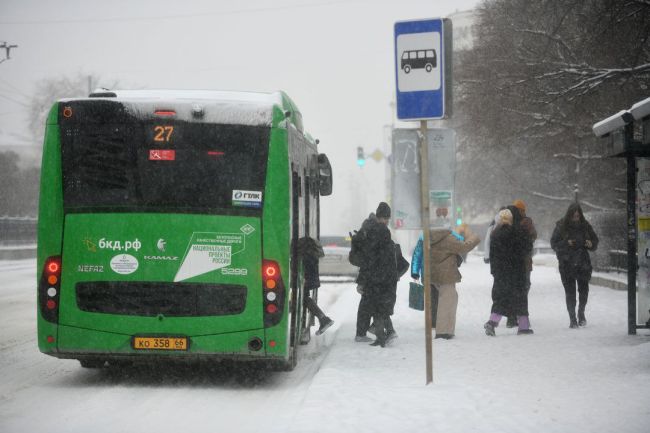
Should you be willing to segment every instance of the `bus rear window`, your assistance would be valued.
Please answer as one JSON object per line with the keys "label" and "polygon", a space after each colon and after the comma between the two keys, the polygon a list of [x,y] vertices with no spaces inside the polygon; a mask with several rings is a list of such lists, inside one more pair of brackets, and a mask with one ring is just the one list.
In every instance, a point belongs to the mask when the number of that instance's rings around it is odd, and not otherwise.
{"label": "bus rear window", "polygon": [[[270,128],[265,126],[224,125],[195,123],[183,121],[147,119],[116,124],[78,123],[61,126],[64,207],[68,210],[82,208],[110,208],[114,210],[213,212],[242,207],[242,202],[233,199],[236,192],[261,193],[264,189],[270,132]],[[262,201],[243,202],[243,206],[254,207]]]}

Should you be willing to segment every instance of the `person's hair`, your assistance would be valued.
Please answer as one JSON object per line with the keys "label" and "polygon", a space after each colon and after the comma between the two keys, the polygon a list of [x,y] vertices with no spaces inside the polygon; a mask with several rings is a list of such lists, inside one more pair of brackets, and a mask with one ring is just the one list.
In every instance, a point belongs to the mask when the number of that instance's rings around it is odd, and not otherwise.
{"label": "person's hair", "polygon": [[522,215],[517,207],[513,205],[508,205],[510,206],[505,207],[512,213],[513,217],[512,225],[515,227],[519,227],[522,219]]}
{"label": "person's hair", "polygon": [[561,221],[561,229],[563,233],[566,233],[571,222],[573,214],[577,211],[580,217],[580,224],[584,224],[586,221],[581,206],[577,203],[573,203],[569,205],[569,206],[564,216]]}

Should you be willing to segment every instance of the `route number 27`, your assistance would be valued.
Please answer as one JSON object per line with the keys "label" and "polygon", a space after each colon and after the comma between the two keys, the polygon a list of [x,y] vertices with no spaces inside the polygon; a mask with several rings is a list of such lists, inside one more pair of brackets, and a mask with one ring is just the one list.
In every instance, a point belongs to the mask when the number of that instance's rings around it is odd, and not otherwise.
{"label": "route number 27", "polygon": [[154,126],[154,141],[159,142],[169,142],[171,138],[174,128],[173,126]]}

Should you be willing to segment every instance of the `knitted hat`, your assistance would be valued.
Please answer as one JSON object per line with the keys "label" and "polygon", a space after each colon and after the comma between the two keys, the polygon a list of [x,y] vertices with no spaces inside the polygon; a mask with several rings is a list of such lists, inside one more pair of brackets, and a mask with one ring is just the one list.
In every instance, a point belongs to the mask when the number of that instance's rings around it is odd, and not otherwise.
{"label": "knitted hat", "polygon": [[513,201],[513,205],[516,207],[521,210],[526,211],[526,205],[522,200],[518,199]]}
{"label": "knitted hat", "polygon": [[378,219],[379,218],[390,218],[391,214],[391,210],[388,204],[384,202],[380,202],[377,209],[375,213]]}

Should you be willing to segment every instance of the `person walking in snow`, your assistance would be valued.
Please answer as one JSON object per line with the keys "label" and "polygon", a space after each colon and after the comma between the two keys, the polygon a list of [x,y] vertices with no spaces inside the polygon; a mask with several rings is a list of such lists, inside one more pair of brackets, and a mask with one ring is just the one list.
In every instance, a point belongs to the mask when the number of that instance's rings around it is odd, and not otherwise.
{"label": "person walking in snow", "polygon": [[[560,275],[565,292],[566,304],[570,320],[570,328],[577,328],[581,326],[586,326],[587,322],[585,312],[589,291],[589,281],[591,277],[592,269],[589,252],[596,250],[599,240],[591,225],[586,220],[579,204],[573,203],[568,208],[564,217],[557,222],[551,238],[551,247],[556,253],[558,261]],[[578,313],[576,318],[576,283],[579,296]]]}
{"label": "person walking in snow", "polygon": [[459,255],[468,254],[481,240],[463,223],[453,231],[448,229],[430,229],[430,263],[431,267],[430,276],[431,284],[438,290],[438,302],[436,314],[436,334],[435,338],[450,339],[455,336],[455,330],[458,295],[456,288],[456,283],[460,282],[462,277],[459,271]]}
{"label": "person walking in snow", "polygon": [[398,279],[396,248],[387,225],[391,215],[391,209],[387,203],[381,202],[378,206],[375,214],[371,214],[363,223],[361,229],[364,236],[363,259],[361,264],[357,281],[359,289],[362,293],[357,316],[357,330],[355,341],[360,342],[371,340],[366,334],[370,325],[370,318],[374,318],[376,340],[370,345],[384,347],[396,337],[390,318],[392,314],[396,296],[396,287]]}
{"label": "person walking in snow", "polygon": [[316,332],[316,335],[320,335],[326,331],[335,322],[324,313],[311,296],[312,291],[320,287],[319,268],[319,259],[324,256],[323,248],[318,241],[310,237],[303,237],[298,240],[298,255],[302,258],[304,274],[304,287],[306,291],[303,302],[305,306],[319,321],[319,328]]}
{"label": "person walking in snow", "polygon": [[[533,245],[538,236],[532,219],[526,215],[526,205],[522,200],[518,199],[513,201],[513,206],[517,209],[511,209],[511,211],[518,211],[521,218],[520,225],[524,232],[526,233],[529,244],[528,251],[524,258],[526,271],[524,285],[524,289],[527,298],[531,285],[530,277],[532,272],[532,257]],[[517,326],[517,322],[516,313],[513,312],[508,315],[506,327],[512,328]]]}
{"label": "person walking in snow", "polygon": [[492,304],[490,316],[484,327],[487,336],[496,336],[495,329],[504,315],[512,314],[516,316],[518,324],[518,335],[534,333],[530,326],[525,283],[525,257],[530,247],[530,242],[526,233],[520,226],[521,217],[517,209],[513,205],[499,212],[497,224],[493,231],[490,246],[490,269],[494,279],[492,291]]}

